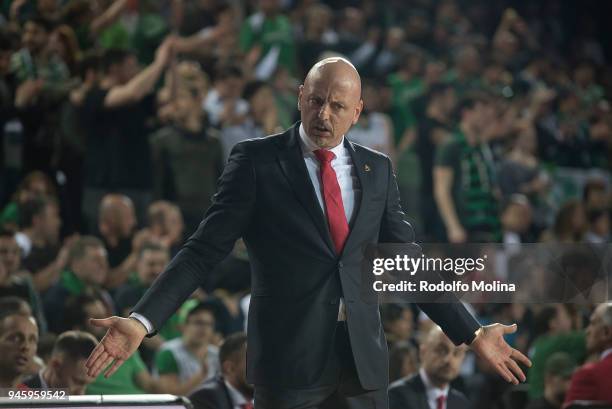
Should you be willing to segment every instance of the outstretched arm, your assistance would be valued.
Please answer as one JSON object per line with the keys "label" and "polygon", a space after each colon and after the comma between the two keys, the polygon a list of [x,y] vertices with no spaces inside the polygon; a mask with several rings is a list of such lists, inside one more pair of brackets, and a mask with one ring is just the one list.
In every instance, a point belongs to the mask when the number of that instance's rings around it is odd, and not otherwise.
{"label": "outstretched arm", "polygon": [[[207,211],[203,220],[198,228],[135,307],[134,311],[147,319],[155,330],[161,328],[164,323],[205,280],[210,271],[229,254],[237,240],[246,228],[250,220],[255,199],[255,176],[251,162],[246,152],[246,143],[240,143],[234,148],[218,184],[218,189],[213,199],[213,203]],[[136,350],[148,331],[138,319],[130,318],[111,317],[103,320],[93,320],[93,324],[108,328],[107,333],[92,353],[86,364],[89,375],[96,376],[114,360],[113,366],[104,375],[109,376]]]}
{"label": "outstretched arm", "polygon": [[[526,379],[517,362],[531,366],[529,359],[519,351],[511,347],[505,342],[503,335],[516,331],[516,325],[506,326],[499,324],[494,324],[482,327],[463,305],[458,301],[451,303],[420,303],[419,307],[435,322],[440,326],[448,337],[457,345],[464,343],[469,344],[472,350],[491,365],[504,379],[515,384]],[[405,216],[400,205],[398,187],[389,162],[389,175],[387,200],[386,207],[381,228],[380,241],[390,243],[409,243],[414,241],[414,234],[409,223],[405,221]]]}

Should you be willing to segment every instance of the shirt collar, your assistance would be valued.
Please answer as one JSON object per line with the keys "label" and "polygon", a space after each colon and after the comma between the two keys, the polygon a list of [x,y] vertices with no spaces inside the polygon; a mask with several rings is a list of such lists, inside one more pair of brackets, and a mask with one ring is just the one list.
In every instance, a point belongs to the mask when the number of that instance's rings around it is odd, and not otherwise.
{"label": "shirt collar", "polygon": [[436,401],[439,396],[443,396],[448,397],[448,393],[450,388],[448,384],[443,388],[439,388],[433,385],[427,375],[424,369],[420,367],[419,374],[424,383],[428,400]]}
{"label": "shirt collar", "polygon": [[612,348],[608,348],[602,352],[601,357],[602,360],[606,358],[607,356],[612,355]]}
{"label": "shirt collar", "polygon": [[224,379],[224,381],[225,385],[228,390],[231,399],[234,406],[240,406],[249,403],[242,393],[232,386],[228,381]]}
{"label": "shirt collar", "polygon": [[[310,154],[314,152],[315,150],[320,149],[308,135],[307,135],[302,122],[300,124],[299,128],[300,142],[301,147],[304,155]],[[344,146],[344,135],[341,141],[335,148],[329,149],[335,156],[337,158],[344,156],[346,152],[346,148]]]}

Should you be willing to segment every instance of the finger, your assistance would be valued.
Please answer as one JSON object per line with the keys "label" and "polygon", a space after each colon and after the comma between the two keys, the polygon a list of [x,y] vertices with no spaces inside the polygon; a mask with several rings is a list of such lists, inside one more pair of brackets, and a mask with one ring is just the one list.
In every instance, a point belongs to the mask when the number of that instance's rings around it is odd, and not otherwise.
{"label": "finger", "polygon": [[109,318],[99,319],[95,319],[91,318],[89,319],[89,323],[97,327],[101,327],[108,328],[112,326],[112,317],[107,317]]}
{"label": "finger", "polygon": [[508,326],[504,325],[503,328],[505,334],[509,334],[513,333],[517,331],[517,324],[513,324]]}
{"label": "finger", "polygon": [[94,349],[88,358],[85,365],[89,369],[91,369],[94,365],[99,356],[100,356],[105,349],[103,344],[100,342]]}
{"label": "finger", "polygon": [[532,367],[532,363],[527,356],[526,356],[518,350],[514,349],[513,350],[511,356],[513,359],[520,362],[528,367]]}
{"label": "finger", "polygon": [[126,360],[120,359],[116,359],[113,363],[113,364],[106,372],[104,376],[106,377],[104,378],[108,378],[114,374],[117,370],[125,361]]}
{"label": "finger", "polygon": [[101,371],[109,364],[107,362],[105,366],[105,362],[110,358],[111,359],[113,358],[108,354],[105,350],[97,360],[93,368],[92,367],[92,371],[97,377]]}
{"label": "finger", "polygon": [[515,361],[511,359],[508,359],[507,364],[507,366],[520,381],[520,382],[524,382],[526,379],[526,377],[521,369]]}
{"label": "finger", "polygon": [[97,376],[102,372],[112,363],[114,359],[112,356],[108,355],[108,357],[103,361],[101,366],[97,369],[96,373],[96,377]]}
{"label": "finger", "polygon": [[498,363],[497,366],[498,371],[503,378],[508,382],[515,384],[518,384],[518,380],[515,377],[506,367],[503,363]]}

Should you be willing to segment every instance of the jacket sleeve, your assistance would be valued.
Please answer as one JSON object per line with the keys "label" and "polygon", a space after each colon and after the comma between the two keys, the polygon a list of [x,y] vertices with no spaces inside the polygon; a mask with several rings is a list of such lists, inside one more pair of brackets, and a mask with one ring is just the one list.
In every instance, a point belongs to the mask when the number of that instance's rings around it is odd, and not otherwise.
{"label": "jacket sleeve", "polygon": [[213,197],[212,203],[195,233],[191,236],[135,307],[133,311],[147,318],[152,324],[155,330],[161,328],[166,321],[199,286],[204,283],[212,269],[229,254],[236,240],[241,237],[249,223],[255,202],[255,173],[250,159],[247,154],[247,143],[239,143],[234,147],[218,183],[217,193]]}
{"label": "jacket sleeve", "polygon": [[[447,303],[419,303],[418,306],[441,328],[454,344],[470,343],[474,339],[474,335],[480,324],[457,298],[456,301]],[[413,228],[406,219],[401,207],[399,191],[397,183],[390,160],[388,160],[388,177],[386,206],[381,225],[379,239],[380,243],[412,243],[415,239]]]}

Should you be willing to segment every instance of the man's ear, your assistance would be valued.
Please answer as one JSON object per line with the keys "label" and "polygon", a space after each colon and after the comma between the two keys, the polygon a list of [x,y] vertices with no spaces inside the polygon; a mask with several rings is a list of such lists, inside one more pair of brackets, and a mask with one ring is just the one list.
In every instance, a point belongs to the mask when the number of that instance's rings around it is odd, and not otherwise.
{"label": "man's ear", "polygon": [[303,92],[303,88],[304,88],[303,84],[299,86],[298,98],[297,103],[297,107],[298,111],[301,111],[301,106],[300,102],[302,98]]}
{"label": "man's ear", "polygon": [[360,115],[363,109],[363,101],[364,100],[360,99],[359,103],[355,110],[355,114],[354,118],[352,122],[352,125],[354,125],[358,122],[359,118]]}

